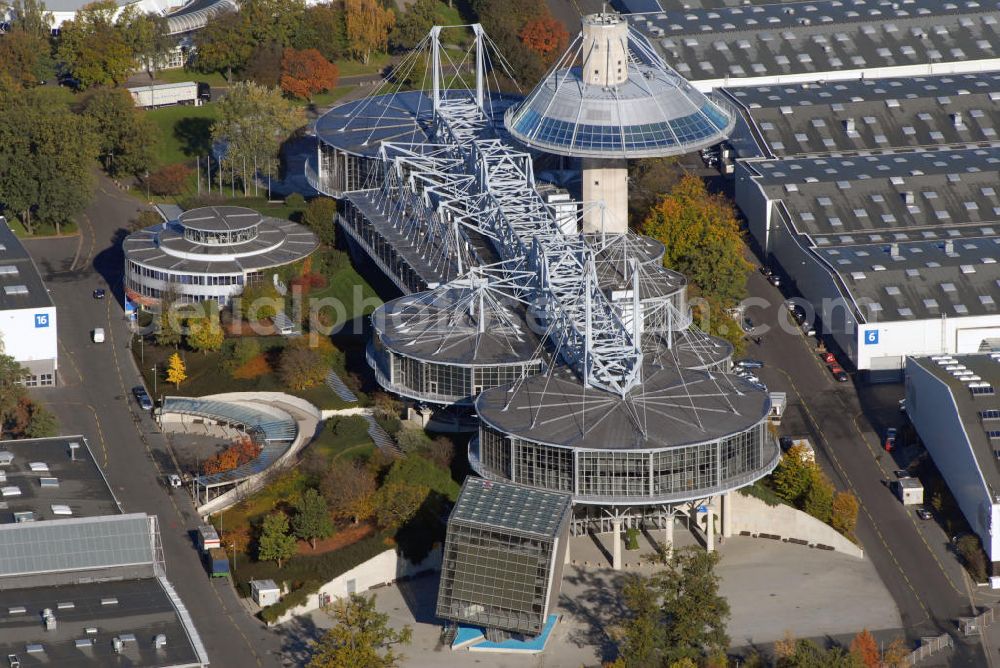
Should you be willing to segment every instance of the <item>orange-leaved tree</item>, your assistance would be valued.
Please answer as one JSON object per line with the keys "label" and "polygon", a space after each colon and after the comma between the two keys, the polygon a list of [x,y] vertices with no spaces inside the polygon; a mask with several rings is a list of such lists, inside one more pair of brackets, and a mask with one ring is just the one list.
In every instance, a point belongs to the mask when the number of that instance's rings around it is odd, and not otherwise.
{"label": "orange-leaved tree", "polygon": [[204,461],[203,468],[204,474],[211,474],[220,473],[234,469],[253,460],[260,454],[261,447],[248,436],[242,436],[221,452]]}
{"label": "orange-leaved tree", "polygon": [[882,662],[881,659],[878,645],[875,639],[868,629],[864,629],[853,638],[850,644],[850,655],[854,657],[866,668],[880,668]]}
{"label": "orange-leaved tree", "polygon": [[310,99],[314,94],[332,89],[336,86],[339,76],[339,70],[337,65],[328,61],[317,49],[298,50],[293,48],[286,48],[283,53],[281,65],[282,72],[280,82],[281,89],[288,95],[302,99]]}
{"label": "orange-leaved tree", "polygon": [[568,47],[569,34],[562,22],[547,13],[525,23],[518,35],[521,41],[532,51],[541,56],[544,61],[549,64]]}

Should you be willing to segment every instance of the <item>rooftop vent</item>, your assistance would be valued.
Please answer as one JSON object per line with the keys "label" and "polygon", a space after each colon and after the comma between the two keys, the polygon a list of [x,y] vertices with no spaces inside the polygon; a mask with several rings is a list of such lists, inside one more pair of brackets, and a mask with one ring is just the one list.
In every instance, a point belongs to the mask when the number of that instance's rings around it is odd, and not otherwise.
{"label": "rooftop vent", "polygon": [[28,290],[27,286],[23,285],[10,285],[8,286],[4,286],[4,292],[7,296],[22,295],[28,295]]}

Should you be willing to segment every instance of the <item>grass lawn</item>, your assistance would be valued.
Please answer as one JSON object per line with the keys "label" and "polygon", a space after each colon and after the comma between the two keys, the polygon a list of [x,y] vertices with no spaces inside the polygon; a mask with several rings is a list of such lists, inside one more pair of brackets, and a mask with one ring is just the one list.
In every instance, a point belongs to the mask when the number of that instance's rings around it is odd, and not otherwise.
{"label": "grass lawn", "polygon": [[[7,222],[10,227],[16,236],[20,238],[33,238],[55,236],[56,231],[54,226],[47,224],[35,224],[34,234],[29,234],[19,219],[15,216],[8,214]],[[74,235],[78,234],[78,228],[75,222],[70,222],[60,226],[60,235]]]}
{"label": "grass lawn", "polygon": [[378,53],[371,56],[367,64],[354,60],[345,60],[337,62],[338,67],[341,77],[356,76],[378,73],[383,68],[390,63],[391,57],[387,54]]}
{"label": "grass lawn", "polygon": [[175,83],[192,81],[199,82],[204,82],[214,87],[228,87],[229,83],[221,73],[216,72],[208,73],[204,73],[187,70],[183,68],[174,68],[176,69],[163,70],[156,72],[156,80],[168,83]]}
{"label": "grass lawn", "polygon": [[327,288],[310,290],[308,298],[318,300],[335,300],[344,306],[343,312],[348,322],[361,315],[368,315],[382,303],[380,299],[372,287],[360,276],[352,265],[347,265],[338,271],[329,278]]}
{"label": "grass lawn", "polygon": [[207,156],[211,149],[211,125],[217,117],[218,109],[214,103],[207,103],[199,107],[189,106],[176,106],[146,111],[147,117],[157,126],[159,133],[159,140],[156,150],[156,161],[159,166],[183,162],[194,162],[196,156]]}
{"label": "grass lawn", "polygon": [[315,95],[313,98],[312,103],[317,107],[323,107],[331,105],[352,90],[356,86],[341,86],[329,91]]}
{"label": "grass lawn", "polygon": [[239,196],[235,197],[229,197],[218,200],[217,205],[227,205],[247,207],[255,210],[267,216],[283,219],[291,220],[295,214],[299,213],[302,210],[287,205],[282,201],[275,203],[268,203],[265,191],[264,196],[254,197],[243,197]]}
{"label": "grass lawn", "polygon": [[309,447],[323,455],[331,465],[339,459],[348,460],[354,460],[360,458],[366,458],[374,452],[375,446],[367,433],[367,423],[361,417],[342,417],[327,421],[322,432]]}

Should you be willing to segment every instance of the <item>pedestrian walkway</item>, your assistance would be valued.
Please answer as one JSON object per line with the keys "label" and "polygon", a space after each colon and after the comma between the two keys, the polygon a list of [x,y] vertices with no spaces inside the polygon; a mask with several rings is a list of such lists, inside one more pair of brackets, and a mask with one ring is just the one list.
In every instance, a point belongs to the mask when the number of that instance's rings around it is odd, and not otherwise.
{"label": "pedestrian walkway", "polygon": [[357,397],[346,385],[335,371],[330,370],[325,379],[326,384],[341,400],[353,403],[358,401]]}

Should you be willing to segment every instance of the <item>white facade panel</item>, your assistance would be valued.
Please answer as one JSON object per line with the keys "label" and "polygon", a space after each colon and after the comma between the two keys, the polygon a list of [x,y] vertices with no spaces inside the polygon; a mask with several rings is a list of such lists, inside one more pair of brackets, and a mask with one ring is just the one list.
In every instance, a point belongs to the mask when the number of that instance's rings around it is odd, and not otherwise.
{"label": "white facade panel", "polygon": [[897,321],[862,324],[858,327],[856,344],[858,352],[856,362],[858,369],[887,369],[884,358],[892,358],[897,361],[895,368],[902,368],[902,358],[909,355],[913,356],[978,352],[982,340],[990,338],[1000,338],[1000,314],[994,315],[945,318],[929,320]]}
{"label": "white facade panel", "polygon": [[56,311],[54,306],[24,309],[12,309],[0,311],[0,338],[4,352],[21,363],[40,360],[55,360],[57,356],[57,340]]}

